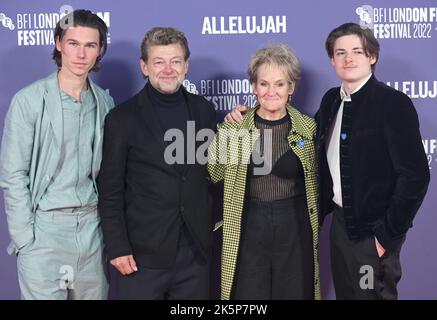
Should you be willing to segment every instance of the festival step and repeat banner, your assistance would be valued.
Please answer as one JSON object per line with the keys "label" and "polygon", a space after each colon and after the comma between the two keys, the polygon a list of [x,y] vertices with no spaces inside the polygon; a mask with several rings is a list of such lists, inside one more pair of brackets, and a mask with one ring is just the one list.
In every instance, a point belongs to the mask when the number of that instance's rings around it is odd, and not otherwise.
{"label": "festival step and repeat banner", "polygon": [[[109,43],[107,53],[103,60],[101,71],[92,75],[93,79],[113,96],[117,105],[140,90],[145,83],[139,68],[140,44],[146,30],[156,26],[170,26],[178,28],[186,34],[192,54],[189,63],[189,71],[184,84],[188,90],[203,96],[214,103],[219,121],[237,104],[254,105],[256,100],[247,77],[247,62],[257,49],[271,43],[282,42],[294,49],[301,61],[302,77],[292,102],[295,107],[312,117],[317,110],[323,95],[329,88],[340,85],[335,75],[324,47],[325,40],[330,30],[346,21],[364,24],[372,29],[381,46],[380,58],[376,68],[376,77],[390,86],[407,94],[412,100],[418,112],[423,142],[431,171],[431,181],[427,195],[410,231],[401,254],[403,274],[399,287],[399,299],[437,299],[437,252],[435,248],[437,241],[437,203],[435,178],[437,169],[437,0],[332,0],[269,0],[211,1],[189,0],[184,1],[104,0],[85,1],[77,0],[54,1],[1,0],[0,6],[0,128],[2,133],[4,118],[12,97],[18,90],[57,69],[51,57],[54,46],[53,29],[60,18],[73,9],[85,8],[97,13],[109,27]],[[6,254],[9,238],[2,200],[0,206],[0,299],[19,299],[19,293],[15,258]],[[323,295],[325,299],[335,299],[330,271],[328,235],[329,221],[322,228],[320,253]]]}

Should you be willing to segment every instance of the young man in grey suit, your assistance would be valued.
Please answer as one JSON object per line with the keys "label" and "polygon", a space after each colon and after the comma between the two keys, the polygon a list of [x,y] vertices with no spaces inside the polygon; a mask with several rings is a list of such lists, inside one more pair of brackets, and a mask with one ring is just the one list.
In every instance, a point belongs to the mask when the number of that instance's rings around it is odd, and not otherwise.
{"label": "young man in grey suit", "polygon": [[88,77],[89,71],[97,71],[107,46],[107,27],[101,18],[87,10],[76,10],[59,21],[54,34],[56,46],[52,55],[59,69],[48,77],[37,81],[19,91],[13,98],[5,120],[0,162],[0,185],[3,189],[9,232],[12,240],[8,253],[17,255],[18,275],[22,299],[106,299],[108,289],[99,216],[97,212],[97,196],[96,179],[101,161],[102,129],[104,117],[114,105],[113,100],[105,91],[93,83]]}

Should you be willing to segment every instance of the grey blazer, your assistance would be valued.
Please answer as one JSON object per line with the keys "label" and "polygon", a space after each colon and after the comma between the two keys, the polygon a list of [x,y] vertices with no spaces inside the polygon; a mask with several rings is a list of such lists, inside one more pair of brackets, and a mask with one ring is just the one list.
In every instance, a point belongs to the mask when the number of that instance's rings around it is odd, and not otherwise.
{"label": "grey blazer", "polygon": [[[20,248],[33,240],[33,226],[36,208],[39,201],[44,194],[59,164],[60,158],[63,133],[63,123],[60,93],[57,78],[57,71],[46,78],[41,79],[20,90],[13,98],[5,119],[4,130],[0,154],[0,185],[3,189],[9,231],[12,241],[8,249],[8,254],[16,254]],[[102,154],[102,142],[104,118],[114,105],[113,98],[89,79],[90,87],[97,101],[97,108],[93,154],[92,173],[94,183],[99,171]]]}

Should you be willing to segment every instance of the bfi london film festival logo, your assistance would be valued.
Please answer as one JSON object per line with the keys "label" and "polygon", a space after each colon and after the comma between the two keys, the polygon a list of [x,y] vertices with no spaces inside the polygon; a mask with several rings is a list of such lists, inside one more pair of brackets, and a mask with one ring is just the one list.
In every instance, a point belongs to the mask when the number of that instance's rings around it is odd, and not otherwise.
{"label": "bfi london film festival logo", "polygon": [[373,7],[369,5],[363,5],[357,8],[356,9],[356,14],[359,16],[361,28],[366,29],[373,29]]}
{"label": "bfi london film festival logo", "polygon": [[66,19],[63,21],[60,19],[74,11],[73,7],[69,5],[62,5],[59,9],[59,11],[54,13],[17,13],[16,16],[15,24],[11,17],[9,17],[4,13],[0,13],[0,21],[4,27],[12,31],[16,29],[17,35],[17,42],[18,46],[50,45],[54,45],[53,35],[53,31],[58,21],[61,20],[61,27],[65,29],[73,25],[72,19]]}
{"label": "bfi london film festival logo", "polygon": [[358,16],[360,21],[360,25],[363,29],[367,28],[373,30],[375,38],[380,39],[431,39],[437,28],[437,7],[382,7],[376,8],[369,5],[363,5],[356,8],[355,12]]}
{"label": "bfi london film festival logo", "polygon": [[196,85],[189,80],[188,79],[184,79],[182,83],[182,84],[188,92],[193,93],[191,94],[199,95],[199,93],[196,87]]}
{"label": "bfi london film festival logo", "polygon": [[257,99],[253,92],[252,85],[248,79],[241,78],[239,79],[201,79],[199,88],[198,90],[195,84],[186,79],[182,83],[188,92],[199,95],[212,102],[216,111],[230,111],[237,105],[242,104],[253,108],[257,104]]}
{"label": "bfi london film festival logo", "polygon": [[13,23],[12,19],[8,17],[7,17],[5,13],[0,12],[0,22],[2,23],[3,27],[7,28],[11,30],[13,30],[15,29],[15,25]]}
{"label": "bfi london film festival logo", "polygon": [[[4,28],[6,28],[12,31],[16,30],[17,36],[17,46],[37,46],[54,45],[54,30],[59,20],[61,28],[65,29],[75,24],[71,17],[64,19],[63,18],[74,11],[74,8],[70,5],[62,5],[57,12],[41,12],[31,13],[21,12],[16,14],[15,21],[5,13],[1,12],[0,15],[0,21]],[[105,23],[109,29],[110,26],[110,12],[95,12]],[[108,32],[107,39],[108,44],[110,44],[110,35]]]}
{"label": "bfi london film festival logo", "polygon": [[253,108],[257,104],[257,99],[253,92],[252,86],[249,80],[244,78],[228,78],[226,79],[204,79],[200,80],[200,95],[212,102],[216,111],[230,111],[237,105],[242,104]]}

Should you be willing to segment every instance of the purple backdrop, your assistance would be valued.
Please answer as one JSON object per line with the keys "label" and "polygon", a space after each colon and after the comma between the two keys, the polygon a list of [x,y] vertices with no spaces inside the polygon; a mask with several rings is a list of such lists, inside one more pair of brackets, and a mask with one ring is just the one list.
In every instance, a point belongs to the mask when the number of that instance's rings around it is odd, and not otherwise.
{"label": "purple backdrop", "polygon": [[[437,204],[434,178],[436,167],[437,112],[436,108],[437,84],[437,64],[435,53],[437,49],[437,2],[433,0],[414,0],[414,9],[409,1],[394,0],[376,1],[337,0],[329,1],[318,0],[304,1],[279,0],[259,1],[250,0],[232,1],[150,1],[130,0],[60,1],[1,1],[0,9],[0,130],[12,95],[24,86],[54,71],[56,67],[50,58],[53,47],[51,32],[66,4],[75,9],[86,8],[101,15],[110,28],[110,43],[101,71],[92,77],[103,87],[108,89],[118,104],[136,92],[145,84],[139,69],[139,45],[146,30],[155,26],[172,26],[184,31],[188,38],[192,53],[187,85],[214,102],[221,119],[235,103],[253,104],[253,97],[246,79],[246,69],[249,58],[257,49],[271,42],[284,42],[293,48],[301,59],[302,75],[293,104],[309,115],[314,115],[324,91],[339,84],[324,50],[324,41],[329,31],[343,22],[360,22],[359,9],[370,10],[370,19],[382,48],[376,74],[379,79],[404,92],[412,98],[419,115],[424,146],[428,156],[432,177],[428,193],[402,251],[403,277],[399,286],[399,299],[437,299],[437,255],[434,245],[437,241],[437,217],[433,215]],[[15,257],[7,256],[6,249],[9,239],[2,200],[0,206],[0,299],[19,299]],[[333,299],[334,295],[330,275],[327,231],[330,221],[323,226],[321,241],[322,288],[325,299]]]}

